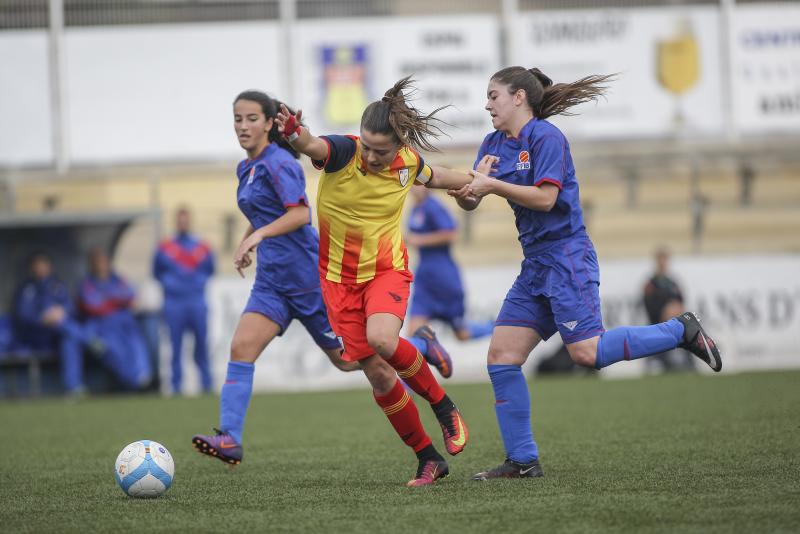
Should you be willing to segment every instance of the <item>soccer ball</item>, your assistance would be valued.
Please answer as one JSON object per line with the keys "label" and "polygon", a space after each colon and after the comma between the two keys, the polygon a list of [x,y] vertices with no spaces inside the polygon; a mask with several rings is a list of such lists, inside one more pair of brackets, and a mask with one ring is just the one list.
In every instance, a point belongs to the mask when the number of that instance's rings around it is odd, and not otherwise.
{"label": "soccer ball", "polygon": [[164,446],[157,442],[149,440],[140,440],[129,444],[121,451],[116,460],[115,467],[115,479],[123,491],[131,497],[142,498],[153,498],[162,495],[171,485],[174,474],[174,462],[170,453]]}

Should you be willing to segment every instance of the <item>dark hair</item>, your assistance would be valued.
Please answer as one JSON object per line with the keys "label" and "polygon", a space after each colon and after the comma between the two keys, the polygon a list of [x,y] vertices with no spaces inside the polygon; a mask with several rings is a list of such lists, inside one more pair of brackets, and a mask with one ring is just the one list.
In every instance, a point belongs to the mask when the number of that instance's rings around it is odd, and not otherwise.
{"label": "dark hair", "polygon": [[[246,100],[258,103],[261,107],[266,119],[275,118],[280,108],[281,102],[272,98],[265,93],[257,90],[248,90],[240,93],[233,102],[234,106],[239,100]],[[268,141],[276,143],[281,147],[290,152],[295,158],[299,159],[300,155],[289,143],[280,132],[277,123],[273,122],[272,127],[268,133]],[[290,113],[294,114],[294,110],[288,107]]]}
{"label": "dark hair", "polygon": [[417,89],[412,85],[414,81],[408,76],[395,83],[393,87],[386,92],[381,100],[370,103],[363,113],[360,127],[374,133],[389,135],[399,144],[409,145],[413,148],[436,152],[440,151],[432,144],[431,137],[437,138],[444,133],[437,123],[448,124],[433,115],[450,106],[442,106],[427,115],[408,104]]}
{"label": "dark hair", "polygon": [[503,68],[490,78],[509,86],[509,92],[513,94],[520,89],[525,91],[527,100],[536,118],[543,119],[555,115],[575,115],[567,109],[584,102],[594,100],[603,95],[607,88],[606,83],[615,79],[616,74],[604,75],[591,75],[570,83],[561,83],[553,85],[553,81],[537,68],[526,69],[519,66]]}

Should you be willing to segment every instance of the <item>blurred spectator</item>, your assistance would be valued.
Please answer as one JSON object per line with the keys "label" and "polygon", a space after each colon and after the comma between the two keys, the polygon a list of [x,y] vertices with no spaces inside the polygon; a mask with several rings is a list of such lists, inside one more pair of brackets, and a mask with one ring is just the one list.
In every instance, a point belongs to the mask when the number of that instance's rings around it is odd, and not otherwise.
{"label": "blurred spectator", "polygon": [[100,338],[91,334],[76,320],[68,288],[54,275],[52,263],[48,255],[42,252],[36,252],[30,257],[28,277],[16,291],[13,307],[13,322],[14,338],[18,349],[37,351],[56,352],[60,359],[61,382],[68,395],[80,394],[84,391],[83,376],[83,348],[87,346],[94,354],[101,354],[106,349]]}
{"label": "blurred spectator", "polygon": [[[656,250],[655,257],[656,266],[655,271],[644,287],[643,300],[648,318],[649,324],[656,324],[661,323],[681,314],[685,311],[682,292],[678,284],[669,273],[669,251],[665,247],[661,247]],[[675,351],[668,352],[655,356],[648,361],[659,362],[665,371],[677,370],[681,369],[686,370],[694,369],[694,360],[690,353],[680,350],[680,357],[676,357]]]}
{"label": "blurred spectator", "polygon": [[107,346],[102,356],[102,363],[113,372],[116,378],[126,387],[132,389],[144,389],[152,380],[152,365],[143,335],[132,312],[132,306],[135,294],[130,285],[111,270],[109,256],[102,250],[98,248],[92,250],[89,255],[90,274],[80,283],[78,299],[80,309],[86,320],[86,329],[99,336]]}
{"label": "blurred spectator", "polygon": [[205,290],[207,282],[214,272],[214,256],[208,244],[191,235],[191,214],[187,208],[179,208],[176,218],[176,235],[172,238],[161,242],[154,258],[154,277],[162,284],[164,295],[164,317],[169,329],[172,348],[172,372],[171,381],[173,392],[181,393],[182,367],[181,360],[183,335],[188,330],[194,338],[194,359],[200,373],[202,390],[206,392],[211,391],[211,378],[209,366],[207,335],[207,305],[205,297]]}
{"label": "blurred spectator", "polygon": [[[445,206],[422,185],[410,188],[410,195],[414,203],[408,222],[408,231],[404,237],[405,244],[419,249],[419,262],[414,273],[414,280],[406,330],[413,337],[409,340],[416,345],[417,334],[432,318],[449,324],[457,338],[462,341],[484,337],[492,334],[495,321],[466,321],[465,296],[460,270],[451,253],[451,246],[457,238],[456,222]],[[427,353],[419,347],[421,354]]]}

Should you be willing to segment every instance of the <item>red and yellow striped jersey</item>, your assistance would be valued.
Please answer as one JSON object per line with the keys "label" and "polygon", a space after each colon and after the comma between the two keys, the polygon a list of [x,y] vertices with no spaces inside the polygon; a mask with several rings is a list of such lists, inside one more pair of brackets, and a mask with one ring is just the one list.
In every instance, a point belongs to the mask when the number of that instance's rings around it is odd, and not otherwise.
{"label": "red and yellow striped jersey", "polygon": [[362,160],[360,138],[353,136],[327,136],[321,138],[328,143],[329,151],[326,161],[315,161],[313,165],[323,170],[319,184],[317,203],[320,237],[319,266],[321,276],[330,281],[340,283],[362,283],[370,280],[383,270],[408,270],[408,257],[401,233],[401,218],[403,206],[409,190],[415,181],[425,184],[432,176],[432,170],[424,161],[418,152],[407,146],[401,148],[390,165],[377,174],[368,171]]}

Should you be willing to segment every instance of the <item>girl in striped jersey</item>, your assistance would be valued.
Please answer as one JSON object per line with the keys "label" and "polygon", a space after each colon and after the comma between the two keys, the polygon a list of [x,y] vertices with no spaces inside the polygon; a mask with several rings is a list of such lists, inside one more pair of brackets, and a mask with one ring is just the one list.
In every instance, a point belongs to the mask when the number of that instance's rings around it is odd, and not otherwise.
{"label": "girl in striped jersey", "polygon": [[[441,108],[427,115],[409,106],[404,90],[413,90],[410,78],[404,78],[387,91],[382,99],[369,105],[362,115],[360,136],[315,136],[300,124],[301,111],[296,116],[283,106],[276,120],[295,149],[309,156],[322,173],[318,193],[318,210],[320,233],[319,267],[322,289],[331,325],[344,344],[344,360],[359,362],[372,387],[375,399],[403,440],[418,456],[418,471],[408,486],[429,485],[448,474],[448,465],[432,444],[421,423],[416,406],[398,379],[398,374],[417,393],[430,403],[442,429],[446,448],[450,455],[461,453],[467,441],[467,429],[458,410],[435,379],[417,347],[399,335],[405,316],[412,275],[408,268],[408,256],[401,234],[401,214],[407,194],[415,184],[444,189],[460,188],[472,180],[468,175],[426,164],[418,149],[436,150],[430,139],[442,133],[434,116]],[[430,335],[423,350],[441,350],[435,337]]]}

